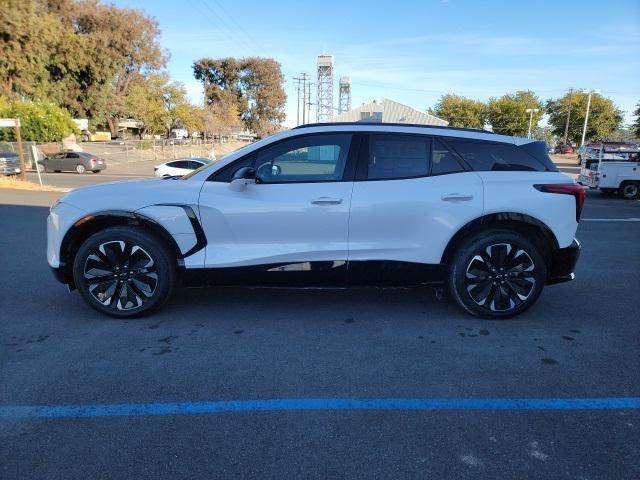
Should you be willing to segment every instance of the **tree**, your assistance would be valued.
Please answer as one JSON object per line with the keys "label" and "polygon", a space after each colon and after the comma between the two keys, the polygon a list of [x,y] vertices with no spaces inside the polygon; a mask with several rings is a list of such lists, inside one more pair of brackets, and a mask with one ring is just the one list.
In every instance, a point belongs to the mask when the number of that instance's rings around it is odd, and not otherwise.
{"label": "tree", "polygon": [[530,114],[525,111],[528,109],[538,109],[538,112],[533,113],[532,122],[532,129],[536,127],[543,113],[543,107],[540,101],[532,91],[519,91],[514,94],[507,94],[497,98],[490,98],[488,105],[488,120],[492,127],[494,132],[507,135],[522,136],[526,136],[528,131],[529,126]]}
{"label": "tree", "polygon": [[125,99],[124,113],[128,117],[133,118],[139,121],[141,125],[140,132],[141,137],[147,133],[157,134],[164,133],[167,129],[167,113],[165,109],[164,97],[165,89],[168,79],[166,75],[154,74],[145,78],[140,75],[133,79],[130,86],[129,91]]}
{"label": "tree", "polygon": [[636,106],[636,108],[634,112],[635,120],[633,124],[632,125],[632,129],[636,138],[636,139],[640,139],[640,102],[638,102]]}
{"label": "tree", "polygon": [[[16,118],[20,119],[22,139],[26,141],[51,142],[59,141],[71,134],[79,132],[68,111],[50,103],[15,101],[6,104],[0,108],[0,117]],[[14,129],[0,129],[0,140],[14,141],[15,134]]]}
{"label": "tree", "polygon": [[190,133],[201,129],[201,116],[198,108],[189,103],[187,99],[186,89],[182,83],[178,82],[174,82],[166,85],[163,89],[163,100],[166,116],[167,133],[169,134],[172,129],[177,128],[184,128]]}
{"label": "tree", "polygon": [[194,77],[204,83],[207,105],[214,106],[220,103],[224,103],[228,106],[230,101],[234,103],[246,128],[262,136],[276,131],[285,118],[283,110],[286,100],[286,95],[283,88],[284,78],[282,74],[280,64],[273,59],[267,58],[250,57],[242,59],[229,58],[221,59],[214,59],[202,58],[193,64]]}
{"label": "tree", "polygon": [[442,95],[432,111],[433,114],[449,122],[449,125],[453,127],[476,128],[483,128],[486,122],[487,112],[487,108],[485,104],[479,101],[452,94]]}
{"label": "tree", "polygon": [[201,113],[202,117],[202,125],[203,131],[215,134],[220,138],[225,135],[229,135],[234,130],[242,127],[243,124],[239,114],[236,101],[232,94],[220,96],[218,101],[204,108]]}
{"label": "tree", "polygon": [[[586,111],[588,96],[577,90],[556,99],[546,101],[546,109],[549,116],[549,123],[553,128],[554,134],[563,137],[565,129],[569,107],[571,104],[571,111],[569,123],[568,140],[578,145],[581,141]],[[622,113],[616,106],[613,101],[598,94],[592,94],[586,135],[586,139],[602,140],[616,131],[622,125]]]}
{"label": "tree", "polygon": [[113,134],[117,133],[118,120],[125,105],[124,99],[134,78],[154,72],[165,64],[166,55],[160,49],[158,41],[159,32],[157,22],[136,10],[105,5],[95,0],[8,0],[1,10],[3,17],[0,23],[0,42],[3,47],[0,59],[0,92],[9,97],[53,102],[66,108],[73,116],[102,117],[110,126]]}

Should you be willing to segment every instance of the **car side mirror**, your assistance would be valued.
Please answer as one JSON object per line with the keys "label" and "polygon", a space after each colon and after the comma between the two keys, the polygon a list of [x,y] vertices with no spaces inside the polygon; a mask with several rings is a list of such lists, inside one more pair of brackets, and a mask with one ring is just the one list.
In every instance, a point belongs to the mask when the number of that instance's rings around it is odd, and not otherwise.
{"label": "car side mirror", "polygon": [[229,185],[229,189],[238,192],[243,191],[247,184],[256,182],[255,170],[251,167],[242,167],[235,172]]}

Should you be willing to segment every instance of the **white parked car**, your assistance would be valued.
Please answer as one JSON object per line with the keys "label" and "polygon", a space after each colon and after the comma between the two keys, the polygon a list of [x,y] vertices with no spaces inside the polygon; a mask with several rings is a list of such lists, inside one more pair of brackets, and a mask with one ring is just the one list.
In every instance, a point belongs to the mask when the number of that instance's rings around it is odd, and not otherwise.
{"label": "white parked car", "polygon": [[476,130],[406,125],[350,123],[308,125],[282,132],[235,151],[218,162],[183,177],[113,183],[81,188],[66,194],[51,210],[48,222],[48,262],[61,281],[78,290],[86,302],[96,310],[118,318],[141,316],[162,306],[178,282],[187,285],[333,286],[352,285],[445,285],[456,302],[471,314],[492,318],[507,317],[523,312],[535,302],[545,285],[571,280],[580,247],[574,237],[584,200],[584,189],[556,168],[548,157],[544,143]]}
{"label": "white parked car", "polygon": [[199,157],[187,158],[174,160],[158,165],[154,167],[154,175],[158,177],[182,176],[192,172],[192,171],[212,162],[211,159]]}

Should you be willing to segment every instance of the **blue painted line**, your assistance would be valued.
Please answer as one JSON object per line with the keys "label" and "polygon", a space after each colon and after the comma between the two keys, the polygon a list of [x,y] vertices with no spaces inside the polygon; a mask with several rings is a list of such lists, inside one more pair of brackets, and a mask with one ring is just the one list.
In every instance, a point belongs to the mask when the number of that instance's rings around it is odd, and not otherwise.
{"label": "blue painted line", "polygon": [[11,419],[139,416],[201,414],[240,412],[285,411],[354,410],[499,410],[526,411],[587,410],[640,409],[640,397],[613,397],[609,398],[379,398],[311,398],[289,399],[244,400],[201,402],[169,403],[113,404],[42,406],[0,406],[0,418]]}

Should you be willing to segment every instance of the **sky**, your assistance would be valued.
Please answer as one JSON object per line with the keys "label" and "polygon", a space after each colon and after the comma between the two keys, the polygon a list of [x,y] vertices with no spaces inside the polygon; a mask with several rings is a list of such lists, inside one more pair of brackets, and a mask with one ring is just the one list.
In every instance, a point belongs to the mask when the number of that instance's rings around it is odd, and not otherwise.
{"label": "sky", "polygon": [[377,0],[267,1],[189,0],[184,2],[161,0],[114,0],[115,5],[140,9],[157,20],[161,30],[161,45],[171,56],[166,68],[173,80],[184,83],[192,102],[203,104],[203,85],[193,78],[192,63],[203,56],[212,58],[258,56],[275,58],[281,64],[288,98],[285,125],[295,127],[297,106],[296,77],[303,71],[315,78],[317,54],[324,53],[334,54],[335,70],[334,102],[337,109],[338,77],[349,76],[352,80],[352,107],[385,97],[423,111],[434,106],[442,94],[453,93],[485,101],[490,97],[525,89],[533,90],[542,101],[563,95],[569,88],[593,88],[613,100],[625,113],[625,123],[632,122],[632,112],[640,99],[640,0],[539,0],[535,1],[449,0]]}

